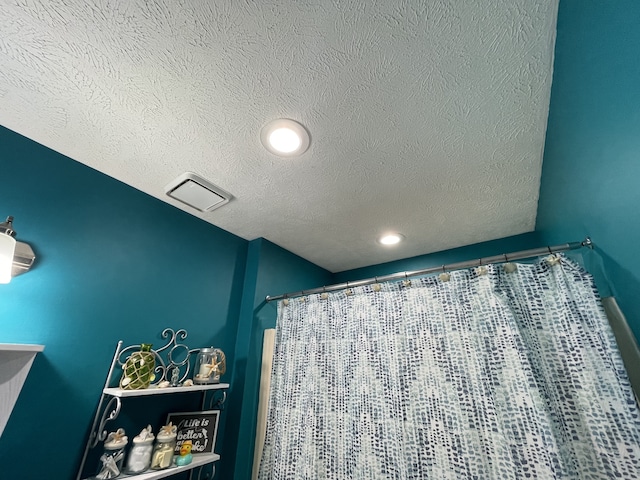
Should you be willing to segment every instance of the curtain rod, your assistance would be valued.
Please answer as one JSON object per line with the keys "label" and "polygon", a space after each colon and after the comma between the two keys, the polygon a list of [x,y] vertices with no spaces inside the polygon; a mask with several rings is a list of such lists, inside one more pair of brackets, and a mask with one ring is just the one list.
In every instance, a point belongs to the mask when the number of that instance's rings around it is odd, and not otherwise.
{"label": "curtain rod", "polygon": [[335,291],[354,287],[358,287],[388,281],[404,279],[410,277],[424,275],[432,273],[457,270],[495,263],[499,263],[506,262],[577,249],[584,247],[593,248],[593,244],[590,238],[586,237],[582,242],[572,242],[554,246],[550,246],[481,258],[473,260],[454,263],[415,271],[401,272],[355,281],[348,281],[343,283],[273,296],[266,296],[265,301],[269,302],[287,298],[297,297],[307,295]]}

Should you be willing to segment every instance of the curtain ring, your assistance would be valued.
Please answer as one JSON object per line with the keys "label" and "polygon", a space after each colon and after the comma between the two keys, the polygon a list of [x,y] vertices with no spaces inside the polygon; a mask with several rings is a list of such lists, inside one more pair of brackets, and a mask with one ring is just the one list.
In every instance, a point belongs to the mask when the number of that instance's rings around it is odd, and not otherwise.
{"label": "curtain ring", "polygon": [[450,274],[446,272],[445,267],[445,265],[442,265],[442,272],[438,277],[441,281],[446,282],[448,282],[450,279]]}
{"label": "curtain ring", "polygon": [[549,254],[551,254],[552,256],[553,252],[550,246],[547,246],[547,247]]}
{"label": "curtain ring", "polygon": [[374,278],[375,282],[373,286],[373,290],[376,292],[379,292],[381,289],[381,287],[379,283],[378,284],[378,279],[376,275]]}
{"label": "curtain ring", "polygon": [[348,282],[347,280],[346,285],[345,295],[349,296],[353,295],[353,291],[349,288],[349,280]]}
{"label": "curtain ring", "polygon": [[476,270],[476,274],[479,276],[483,276],[487,274],[489,272],[488,271],[487,267],[483,265],[483,259],[481,258],[479,258],[479,265]]}
{"label": "curtain ring", "polygon": [[554,266],[562,263],[562,259],[556,253],[552,252],[551,248],[549,247],[548,246],[549,253],[550,251],[550,255],[547,259],[549,265]]}
{"label": "curtain ring", "polygon": [[503,254],[505,261],[503,268],[506,273],[512,273],[516,271],[517,269],[517,265],[509,261],[508,258],[507,254]]}

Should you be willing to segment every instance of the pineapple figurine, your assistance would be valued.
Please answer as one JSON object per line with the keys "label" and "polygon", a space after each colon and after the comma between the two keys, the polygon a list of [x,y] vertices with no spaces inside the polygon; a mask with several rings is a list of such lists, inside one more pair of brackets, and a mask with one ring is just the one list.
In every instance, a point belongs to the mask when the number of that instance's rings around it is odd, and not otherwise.
{"label": "pineapple figurine", "polygon": [[154,371],[155,367],[155,359],[154,354],[151,350],[152,344],[146,344],[142,343],[140,351],[132,353],[124,364],[122,377],[119,384],[121,389],[130,390],[147,389],[155,377]]}

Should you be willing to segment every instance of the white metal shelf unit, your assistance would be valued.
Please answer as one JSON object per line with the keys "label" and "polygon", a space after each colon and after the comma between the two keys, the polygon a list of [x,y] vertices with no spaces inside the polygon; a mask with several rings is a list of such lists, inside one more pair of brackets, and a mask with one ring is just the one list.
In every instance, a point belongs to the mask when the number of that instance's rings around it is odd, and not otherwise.
{"label": "white metal shelf unit", "polygon": [[[151,350],[156,360],[154,383],[148,389],[134,390],[125,390],[109,386],[115,381],[114,372],[117,366],[122,369],[130,353],[140,350],[141,345],[133,345],[123,348],[123,341],[118,342],[92,424],[77,475],[76,480],[85,479],[85,466],[89,452],[106,439],[107,435],[106,425],[117,419],[122,407],[122,398],[135,397],[165,396],[180,393],[199,393],[201,397],[201,410],[214,409],[222,410],[229,384],[223,383],[186,386],[182,385],[191,373],[192,359],[201,349],[191,349],[179,341],[183,341],[187,336],[186,330],[181,329],[177,331],[167,328],[160,334],[167,341],[163,347]],[[217,453],[209,454],[194,454],[192,463],[188,466],[171,468],[157,471],[148,471],[138,475],[127,476],[123,474],[117,478],[134,478],[138,480],[164,478],[186,471],[190,471],[190,479],[195,470],[210,465],[212,469],[211,479],[216,473],[212,463],[221,459]],[[158,388],[159,384],[169,380],[178,385]],[[201,478],[201,470],[197,478]]]}

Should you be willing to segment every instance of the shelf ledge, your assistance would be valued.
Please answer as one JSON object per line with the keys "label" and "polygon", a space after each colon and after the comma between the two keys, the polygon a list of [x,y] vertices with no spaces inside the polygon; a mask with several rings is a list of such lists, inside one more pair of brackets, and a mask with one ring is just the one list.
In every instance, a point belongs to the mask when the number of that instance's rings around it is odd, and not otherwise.
{"label": "shelf ledge", "polygon": [[[149,470],[143,473],[135,475],[129,475],[123,474],[117,477],[119,479],[124,479],[128,478],[138,480],[152,480],[170,477],[179,473],[187,471],[219,460],[221,455],[213,453],[211,454],[194,454],[192,463],[185,466],[173,466],[163,470]],[[94,477],[90,477],[84,480],[90,480]]]}
{"label": "shelf ledge", "polygon": [[153,395],[184,393],[210,390],[229,389],[229,383],[219,383],[217,384],[196,385],[185,387],[172,387],[160,388],[154,387],[138,390],[125,390],[118,388],[104,388],[103,393],[111,396],[123,398],[126,397],[133,397]]}
{"label": "shelf ledge", "polygon": [[30,344],[0,344],[0,351],[25,352],[42,352],[45,347],[44,345]]}

